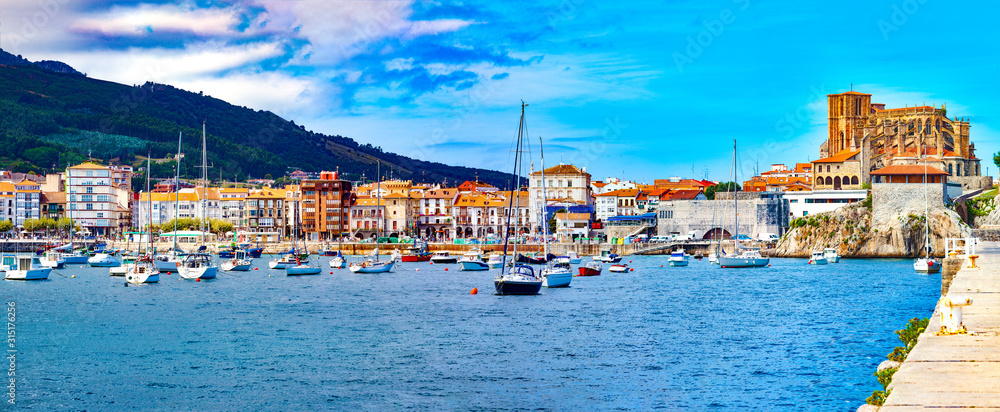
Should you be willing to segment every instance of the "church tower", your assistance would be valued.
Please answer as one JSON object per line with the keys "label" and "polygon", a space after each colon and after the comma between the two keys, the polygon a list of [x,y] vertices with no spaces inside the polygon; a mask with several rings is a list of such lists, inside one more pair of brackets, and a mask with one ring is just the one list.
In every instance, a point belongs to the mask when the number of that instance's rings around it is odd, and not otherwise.
{"label": "church tower", "polygon": [[864,132],[872,111],[870,94],[850,91],[845,93],[828,95],[829,132],[826,147],[827,153],[821,157],[833,156],[844,150],[862,150]]}

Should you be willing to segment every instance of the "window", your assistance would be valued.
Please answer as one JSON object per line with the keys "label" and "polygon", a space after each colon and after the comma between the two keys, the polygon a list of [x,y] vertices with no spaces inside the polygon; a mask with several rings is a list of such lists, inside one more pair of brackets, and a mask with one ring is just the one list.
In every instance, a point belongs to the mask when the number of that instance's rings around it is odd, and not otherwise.
{"label": "window", "polygon": [[98,212],[97,215],[98,218],[102,218],[104,217],[104,213],[100,212]]}
{"label": "window", "polygon": [[93,187],[89,187],[89,185],[86,189],[86,193],[93,193]]}
{"label": "window", "polygon": [[89,203],[86,204],[86,209],[88,210],[92,210],[93,208],[93,204]]}

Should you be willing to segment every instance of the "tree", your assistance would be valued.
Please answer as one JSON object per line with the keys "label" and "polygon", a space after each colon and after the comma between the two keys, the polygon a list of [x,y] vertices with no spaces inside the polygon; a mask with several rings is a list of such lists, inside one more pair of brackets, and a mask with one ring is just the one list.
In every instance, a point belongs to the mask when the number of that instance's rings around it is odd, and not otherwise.
{"label": "tree", "polygon": [[38,219],[38,223],[39,227],[47,232],[51,230],[55,230],[57,228],[57,224],[56,220],[48,217]]}
{"label": "tree", "polygon": [[68,232],[72,229],[74,231],[79,231],[79,226],[74,221],[67,217],[62,217],[56,221],[56,229],[59,230]]}
{"label": "tree", "polygon": [[219,235],[223,235],[228,232],[232,231],[234,227],[233,224],[227,221],[218,219],[210,219],[210,231]]}
{"label": "tree", "polygon": [[9,220],[0,220],[0,232],[7,232],[11,231],[14,227],[13,223]]}
{"label": "tree", "polygon": [[720,182],[720,183],[710,186],[705,190],[705,195],[707,199],[711,200],[715,200],[715,193],[732,191],[735,185],[735,191],[740,191],[741,187],[737,183],[733,182]]}
{"label": "tree", "polygon": [[24,230],[29,232],[33,232],[42,228],[41,224],[38,219],[25,219],[22,225]]}

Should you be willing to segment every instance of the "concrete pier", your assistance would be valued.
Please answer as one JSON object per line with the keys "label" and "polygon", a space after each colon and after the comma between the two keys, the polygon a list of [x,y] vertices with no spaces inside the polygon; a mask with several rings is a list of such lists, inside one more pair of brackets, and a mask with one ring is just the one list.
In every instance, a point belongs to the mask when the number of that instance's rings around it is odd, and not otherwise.
{"label": "concrete pier", "polygon": [[926,330],[919,338],[918,343],[895,374],[889,387],[891,393],[880,411],[885,412],[925,410],[932,408],[975,408],[979,410],[1000,411],[1000,242],[982,242],[976,263],[979,268],[971,268],[966,259],[947,289],[947,297],[963,296],[972,298],[972,305],[964,307],[963,322],[969,333],[952,335],[939,334],[942,325],[940,314],[946,308],[939,302]]}

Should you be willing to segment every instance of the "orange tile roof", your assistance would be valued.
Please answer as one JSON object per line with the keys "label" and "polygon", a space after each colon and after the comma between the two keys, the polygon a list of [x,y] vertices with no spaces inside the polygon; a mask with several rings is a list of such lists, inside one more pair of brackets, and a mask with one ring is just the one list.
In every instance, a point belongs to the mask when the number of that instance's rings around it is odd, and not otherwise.
{"label": "orange tile roof", "polygon": [[457,207],[484,207],[489,205],[490,198],[486,196],[478,194],[469,194],[465,195],[462,195],[455,201],[454,206]]}
{"label": "orange tile roof", "polygon": [[923,175],[925,174],[930,176],[949,175],[949,174],[932,166],[920,165],[891,165],[871,172],[871,175]]}
{"label": "orange tile roof", "polygon": [[91,162],[87,162],[74,166],[70,167],[70,169],[108,169],[110,168]]}
{"label": "orange tile roof", "polygon": [[555,213],[555,217],[560,220],[590,220],[590,213]]}
{"label": "orange tile roof", "polygon": [[358,206],[378,206],[385,207],[384,202],[380,204],[378,198],[368,197],[358,197],[353,205]]}
{"label": "orange tile roof", "polygon": [[854,91],[848,91],[850,92],[846,92],[838,94],[831,94],[827,96],[849,95],[862,95],[871,96],[871,94],[862,93]]}
{"label": "orange tile roof", "polygon": [[[543,170],[546,175],[578,174],[586,174],[581,169],[573,165],[560,164]],[[542,173],[537,171],[530,174],[533,176],[537,174],[539,175]]]}
{"label": "orange tile roof", "polygon": [[699,190],[679,190],[671,192],[670,197],[671,200],[675,199],[684,200],[689,200],[694,199],[703,192]]}
{"label": "orange tile roof", "polygon": [[636,197],[641,192],[637,189],[621,189],[613,191],[597,195],[599,197],[607,196],[626,197]]}
{"label": "orange tile roof", "polygon": [[596,181],[598,182],[591,182],[592,185],[598,188],[602,188],[608,184],[601,181]]}
{"label": "orange tile roof", "polygon": [[422,193],[422,198],[441,199],[450,199],[454,197],[457,192],[458,188],[440,188],[442,189],[429,190]]}
{"label": "orange tile roof", "polygon": [[854,150],[846,149],[838,153],[833,156],[813,161],[810,163],[838,163],[843,162],[860,153],[860,150]]}

